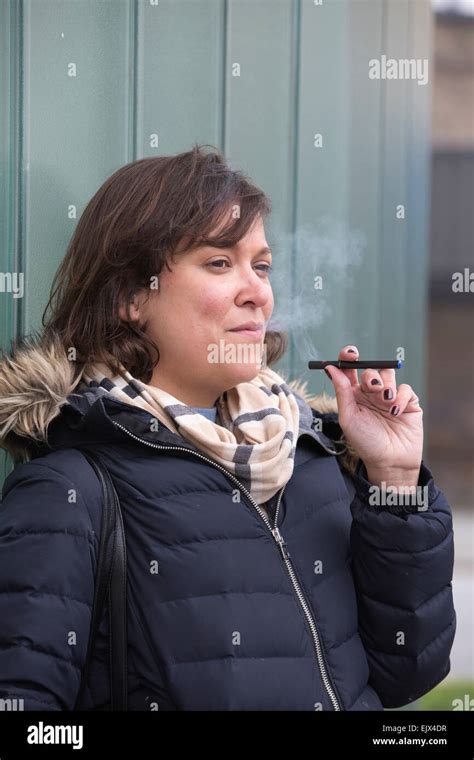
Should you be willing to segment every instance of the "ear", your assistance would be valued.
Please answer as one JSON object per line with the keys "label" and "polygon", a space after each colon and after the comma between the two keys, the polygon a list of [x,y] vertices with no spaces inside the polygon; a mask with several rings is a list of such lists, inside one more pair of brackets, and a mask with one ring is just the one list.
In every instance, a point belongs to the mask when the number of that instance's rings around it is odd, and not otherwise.
{"label": "ear", "polygon": [[138,302],[135,295],[133,301],[130,303],[129,312],[127,315],[127,310],[125,304],[122,300],[119,306],[118,312],[119,312],[120,319],[127,322],[131,320],[132,321],[138,321],[140,317],[140,311],[139,307]]}

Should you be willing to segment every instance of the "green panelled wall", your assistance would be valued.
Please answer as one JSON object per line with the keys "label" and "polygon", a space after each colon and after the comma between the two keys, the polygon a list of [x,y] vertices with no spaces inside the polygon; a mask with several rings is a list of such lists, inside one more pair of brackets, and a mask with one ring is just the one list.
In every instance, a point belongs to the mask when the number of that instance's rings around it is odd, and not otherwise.
{"label": "green panelled wall", "polygon": [[[366,358],[392,358],[398,346],[405,349],[406,368],[399,372],[399,382],[410,382],[423,400],[430,147],[431,67],[428,85],[419,85],[416,80],[371,80],[367,74],[370,58],[431,59],[432,17],[428,0],[274,0],[0,0],[1,163],[0,188],[0,273],[24,272],[24,296],[14,299],[11,292],[0,292],[0,342],[7,349],[14,337],[39,328],[51,281],[82,211],[97,188],[118,167],[139,157],[187,151],[195,141],[222,147],[232,165],[243,168],[272,197],[273,211],[266,234],[275,252],[274,269],[275,313],[285,314],[291,337],[290,350],[275,369],[306,379],[314,392],[330,387],[325,375],[306,370],[308,358],[333,358],[344,343],[356,343]],[[396,219],[396,206],[405,205],[405,219]],[[322,288],[314,288],[316,276],[322,277]],[[323,144],[314,146],[319,133]]]}

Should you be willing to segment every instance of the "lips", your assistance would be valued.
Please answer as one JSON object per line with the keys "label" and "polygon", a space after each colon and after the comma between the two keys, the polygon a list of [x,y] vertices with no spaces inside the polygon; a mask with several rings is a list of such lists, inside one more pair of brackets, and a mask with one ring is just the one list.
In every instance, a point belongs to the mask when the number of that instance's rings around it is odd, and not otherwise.
{"label": "lips", "polygon": [[230,331],[239,336],[253,342],[259,342],[262,340],[264,333],[263,325],[260,326],[254,322],[255,328],[247,329],[243,326],[239,328],[235,328]]}
{"label": "lips", "polygon": [[251,340],[255,340],[260,341],[263,335],[263,330],[233,330],[230,332],[234,332],[234,334],[247,338]]}
{"label": "lips", "polygon": [[244,332],[242,331],[249,332],[247,331],[256,332],[261,332],[263,328],[263,323],[258,323],[250,321],[231,329],[230,331],[235,332]]}

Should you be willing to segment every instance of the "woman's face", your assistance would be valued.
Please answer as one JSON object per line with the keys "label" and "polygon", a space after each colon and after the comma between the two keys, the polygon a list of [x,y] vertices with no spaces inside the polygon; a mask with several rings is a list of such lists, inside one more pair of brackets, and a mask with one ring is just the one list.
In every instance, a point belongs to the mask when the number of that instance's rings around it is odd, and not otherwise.
{"label": "woman's face", "polygon": [[[148,321],[147,332],[157,344],[160,351],[160,359],[154,370],[150,383],[166,391],[190,406],[211,407],[222,393],[240,383],[253,379],[265,363],[262,359],[265,332],[274,304],[268,271],[272,259],[266,239],[262,220],[259,216],[253,226],[232,250],[204,247],[177,255],[175,263],[170,262],[171,273],[165,267],[159,276],[159,289],[150,291],[149,297],[139,312]],[[253,334],[231,331],[247,322],[262,323],[262,331]]]}

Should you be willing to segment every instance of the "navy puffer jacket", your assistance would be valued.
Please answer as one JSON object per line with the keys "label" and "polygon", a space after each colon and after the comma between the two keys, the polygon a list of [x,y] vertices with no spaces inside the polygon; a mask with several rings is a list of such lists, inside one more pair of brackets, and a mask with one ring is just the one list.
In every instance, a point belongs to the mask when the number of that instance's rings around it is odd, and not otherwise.
{"label": "navy puffer jacket", "polygon": [[[164,427],[150,433],[150,414],[110,398],[102,388],[71,395],[71,364],[65,357],[30,344],[13,362],[4,360],[0,368],[0,430],[9,430],[3,441],[19,462],[4,484],[0,514],[0,698],[22,699],[26,710],[73,710],[87,651],[101,519],[101,489],[93,469],[75,446],[91,445],[106,462],[120,498],[127,541],[128,574],[129,710],[378,710],[405,705],[431,690],[447,675],[456,623],[452,596],[453,540],[450,507],[423,462],[418,483],[428,488],[429,508],[371,506],[367,474],[360,460],[352,473],[349,452],[340,455],[338,416],[298,395],[300,427],[292,478],[269,504],[267,520],[233,475]],[[98,709],[108,704],[107,615],[105,609],[84,707]]]}

